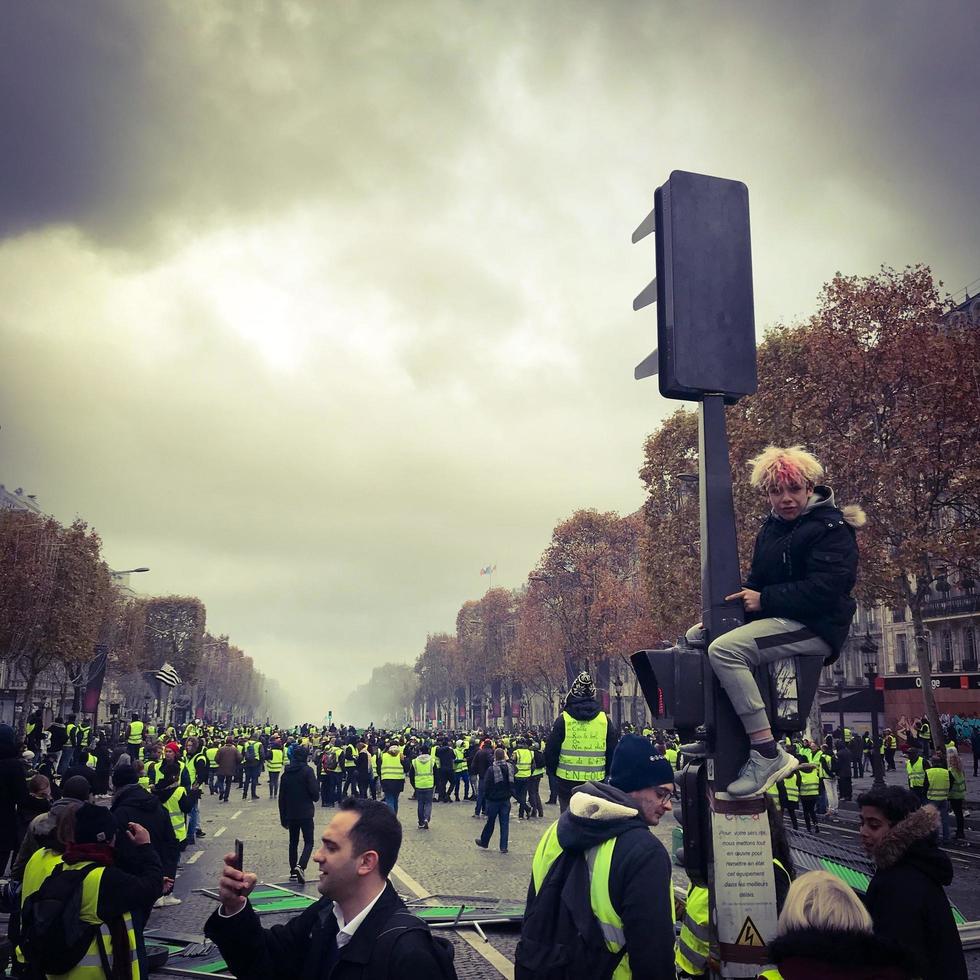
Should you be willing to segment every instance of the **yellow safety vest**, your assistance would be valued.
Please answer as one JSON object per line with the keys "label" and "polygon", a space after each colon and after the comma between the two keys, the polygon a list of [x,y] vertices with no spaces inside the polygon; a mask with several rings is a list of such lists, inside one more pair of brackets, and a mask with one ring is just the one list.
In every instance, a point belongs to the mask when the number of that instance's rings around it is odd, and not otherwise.
{"label": "yellow safety vest", "polygon": [[515,773],[515,779],[525,779],[530,778],[534,755],[532,750],[525,748],[519,748],[514,751]]}
{"label": "yellow safety vest", "polygon": [[913,789],[924,785],[925,777],[925,771],[922,758],[917,758],[914,765],[911,761],[906,760],[906,769],[909,787]]}
{"label": "yellow safety vest", "polygon": [[793,774],[781,781],[785,787],[788,803],[798,803],[800,795],[800,785],[796,774]]}
{"label": "yellow safety vest", "polygon": [[213,768],[216,764],[216,758],[218,750],[218,747],[210,747],[205,750],[205,755],[207,759],[209,766]]}
{"label": "yellow safety vest", "polygon": [[277,773],[282,771],[284,763],[284,750],[280,748],[271,748],[269,751],[269,757],[266,761],[266,768],[269,773]]}
{"label": "yellow safety vest", "polygon": [[132,745],[139,745],[142,741],[145,726],[142,721],[131,721],[129,727],[129,733],[127,739],[127,744]]}
{"label": "yellow safety vest", "polygon": [[950,793],[950,785],[951,783],[949,771],[942,767],[933,767],[928,770],[929,785],[927,791],[927,799],[932,802],[939,802],[948,800]]}
{"label": "yellow safety vest", "polygon": [[949,794],[949,799],[965,799],[966,793],[966,778],[964,773],[951,768],[949,772],[951,783]]}
{"label": "yellow safety vest", "polygon": [[454,761],[454,773],[462,773],[466,771],[466,766],[465,753],[463,749],[458,746],[454,748],[455,763]]}
{"label": "yellow safety vest", "polygon": [[803,797],[814,797],[819,795],[820,789],[820,779],[819,772],[816,770],[805,771],[799,770],[800,784],[799,795]]}
{"label": "yellow safety vest", "polygon": [[[611,864],[618,837],[614,837],[585,852],[590,882],[590,904],[608,948],[611,953],[618,953],[626,943],[622,920],[612,904],[609,891]],[[538,845],[532,864],[532,876],[535,892],[539,891],[550,867],[562,852],[557,836],[557,820],[547,830]],[[611,980],[631,980],[632,976],[628,952],[621,958]],[[668,875],[667,882],[670,909],[674,909],[672,882]]]}
{"label": "yellow safety vest", "polygon": [[345,747],[343,756],[344,762],[343,764],[345,769],[356,767],[356,751],[355,747],[349,745]]}
{"label": "yellow safety vest", "polygon": [[165,809],[169,812],[172,826],[174,830],[178,842],[182,842],[186,839],[187,831],[185,815],[181,810],[179,804],[182,797],[187,793],[183,786],[178,785],[171,795],[168,798],[164,804]]}
{"label": "yellow safety vest", "polygon": [[430,789],[434,787],[434,761],[430,755],[427,762],[422,762],[421,758],[417,757],[412,760],[412,766],[415,773],[415,784],[416,789]]}
{"label": "yellow safety vest", "polygon": [[665,750],[665,757],[673,768],[677,768],[678,750],[672,747]]}
{"label": "yellow safety vest", "polygon": [[773,803],[777,809],[781,809],[781,802],[778,790],[779,783],[775,783],[766,791],[767,795],[771,798]]}
{"label": "yellow safety vest", "polygon": [[[61,854],[43,848],[34,854],[25,868],[21,899],[22,905],[30,895],[34,894],[57,867],[62,866],[68,870],[80,870],[92,864],[89,860],[66,865]],[[108,956],[112,957],[112,942],[109,927],[99,918],[97,910],[102,878],[106,869],[99,866],[85,877],[82,883],[80,919],[87,924],[98,926],[104,948]],[[48,980],[106,980],[99,949],[99,936],[95,936],[79,963],[69,973],[58,976],[50,976]],[[123,919],[126,929],[129,950],[130,968],[129,972],[131,980],[139,980],[140,975],[135,930],[130,913],[125,913]]]}
{"label": "yellow safety vest", "polygon": [[562,712],[565,728],[565,735],[560,749],[556,775],[564,780],[575,783],[594,781],[600,781],[605,777],[606,769],[605,751],[608,725],[605,713],[601,711],[590,721],[578,721],[566,712]]}
{"label": "yellow safety vest", "polygon": [[382,781],[404,781],[405,774],[401,755],[387,751],[382,754],[381,760],[380,777]]}
{"label": "yellow safety vest", "polygon": [[709,926],[709,893],[707,888],[691,884],[688,889],[684,916],[675,947],[675,965],[678,970],[693,975],[701,975],[706,972],[710,943]]}

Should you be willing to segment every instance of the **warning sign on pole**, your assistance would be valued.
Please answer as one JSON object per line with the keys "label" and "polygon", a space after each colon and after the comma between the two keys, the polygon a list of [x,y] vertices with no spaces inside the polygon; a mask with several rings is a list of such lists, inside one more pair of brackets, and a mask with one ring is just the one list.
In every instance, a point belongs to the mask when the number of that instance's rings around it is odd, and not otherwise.
{"label": "warning sign on pole", "polygon": [[714,861],[713,895],[720,952],[723,965],[722,975],[726,977],[756,977],[758,965],[767,963],[766,940],[774,936],[776,927],[775,886],[769,824],[763,796],[741,800],[722,800],[715,797],[712,804],[712,837]]}

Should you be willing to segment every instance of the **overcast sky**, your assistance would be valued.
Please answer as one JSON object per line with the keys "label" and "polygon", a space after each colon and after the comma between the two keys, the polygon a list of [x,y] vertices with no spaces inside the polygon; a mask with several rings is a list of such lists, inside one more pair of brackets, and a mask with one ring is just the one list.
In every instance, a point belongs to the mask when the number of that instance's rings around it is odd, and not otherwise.
{"label": "overcast sky", "polygon": [[100,531],[111,567],[151,566],[132,582],[144,592],[199,595],[213,633],[226,633],[295,693],[296,718],[320,717],[385,660],[414,660],[430,631],[452,630],[459,605],[487,589],[479,567],[496,562],[495,585],[520,586],[559,521],[581,507],[630,513],[643,503],[638,475],[643,439],[675,405],[658,398],[655,380],[634,383],[631,370],[655,345],[655,310],[631,313],[631,299],[653,274],[653,238],[631,247],[630,235],[673,168],[741,179],[750,187],[757,326],[807,315],[829,276],[925,261],[954,293],[980,276],[977,2],[716,3],[590,2],[190,3],[34,0],[0,7],[0,482],[36,493],[43,508],[64,521],[80,514]]}

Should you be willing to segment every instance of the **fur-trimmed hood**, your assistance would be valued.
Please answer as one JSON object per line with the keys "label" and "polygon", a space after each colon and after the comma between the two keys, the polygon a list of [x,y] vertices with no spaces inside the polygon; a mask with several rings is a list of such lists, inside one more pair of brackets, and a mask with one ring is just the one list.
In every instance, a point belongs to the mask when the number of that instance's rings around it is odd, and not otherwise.
{"label": "fur-trimmed hood", "polygon": [[953,879],[953,869],[950,859],[938,848],[937,835],[940,825],[940,815],[935,807],[927,805],[914,811],[897,823],[873,852],[872,857],[879,870],[886,870],[902,862],[908,862],[941,885],[946,887]]}
{"label": "fur-trimmed hood", "polygon": [[883,939],[872,934],[831,929],[804,928],[790,930],[770,943],[768,948],[771,959],[777,965],[784,980],[807,980],[817,978],[824,980],[841,977],[872,980],[906,980],[910,975],[906,966],[907,954]]}
{"label": "fur-trimmed hood", "polygon": [[646,829],[646,825],[640,816],[634,801],[625,793],[606,783],[594,782],[582,787],[571,796],[569,807],[558,819],[558,841],[564,850],[587,850],[611,838],[638,827]]}
{"label": "fur-trimmed hood", "polygon": [[857,504],[849,504],[839,508],[836,503],[833,489],[824,485],[816,485],[810,497],[800,516],[809,514],[818,509],[821,509],[821,517],[826,509],[836,510],[847,524],[856,529],[864,526],[867,522],[867,515],[861,506]]}

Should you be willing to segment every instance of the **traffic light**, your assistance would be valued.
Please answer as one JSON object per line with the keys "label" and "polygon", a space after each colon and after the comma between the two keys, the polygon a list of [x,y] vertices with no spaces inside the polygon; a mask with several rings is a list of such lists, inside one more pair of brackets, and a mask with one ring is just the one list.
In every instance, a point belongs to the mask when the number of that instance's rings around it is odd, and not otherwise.
{"label": "traffic light", "polygon": [[635,311],[657,302],[658,348],[634,370],[637,380],[658,373],[660,392],[664,397],[698,401],[707,393],[721,394],[729,404],[757,390],[755,331],[748,193],[743,182],[674,170],[666,182],[654,192],[654,208],[632,235],[634,244],[653,232],[656,236],[656,276],[632,302]]}

